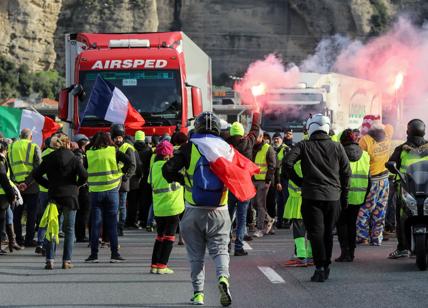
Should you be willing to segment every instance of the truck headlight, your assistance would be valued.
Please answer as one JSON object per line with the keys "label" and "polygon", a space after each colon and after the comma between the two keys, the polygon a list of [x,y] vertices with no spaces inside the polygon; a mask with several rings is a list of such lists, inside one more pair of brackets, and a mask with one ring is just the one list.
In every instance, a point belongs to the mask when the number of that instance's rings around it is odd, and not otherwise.
{"label": "truck headlight", "polygon": [[[402,190],[402,196],[404,203],[405,201],[405,206],[409,209],[412,214],[412,215],[417,216],[418,213],[417,208],[417,202],[415,198],[410,194],[404,190]],[[428,208],[428,203],[425,199],[425,201],[427,205],[427,210]]]}

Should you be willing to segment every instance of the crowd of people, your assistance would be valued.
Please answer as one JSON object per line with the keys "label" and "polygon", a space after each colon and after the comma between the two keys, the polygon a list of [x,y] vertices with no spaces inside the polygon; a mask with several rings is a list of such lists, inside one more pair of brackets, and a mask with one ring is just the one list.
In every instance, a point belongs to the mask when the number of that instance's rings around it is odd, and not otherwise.
{"label": "crowd of people", "polygon": [[[204,112],[196,118],[194,128],[187,135],[178,131],[171,135],[146,137],[143,131],[137,131],[134,136],[127,135],[123,125],[113,124],[108,132],[98,132],[90,138],[80,133],[71,138],[60,131],[44,141],[43,150],[32,141],[31,129],[23,129],[17,141],[0,136],[0,230],[10,252],[28,247],[35,248],[35,253],[45,256],[45,269],[53,269],[57,245],[60,237],[64,237],[62,269],[71,269],[74,242],[87,242],[91,250],[85,262],[98,263],[99,245],[111,247],[111,263],[126,261],[121,255],[118,237],[123,236],[129,228],[144,229],[151,233],[156,229],[150,272],[154,274],[174,274],[168,263],[178,232],[180,244],[186,246],[194,291],[192,302],[199,305],[204,303],[204,256],[207,249],[215,264],[221,304],[228,307],[232,301],[229,284],[229,254],[239,257],[246,256],[245,242],[275,234],[276,229],[291,228],[295,247],[284,266],[302,267],[316,266],[311,281],[322,282],[329,279],[333,244],[333,232],[337,231],[341,252],[335,262],[353,262],[357,245],[381,246],[386,231],[397,233],[398,247],[388,257],[397,258],[409,256],[399,221],[400,204],[394,196],[394,170],[388,170],[385,165],[392,160],[403,173],[411,162],[405,154],[414,149],[426,146],[424,122],[416,119],[408,122],[407,141],[393,151],[392,144],[393,128],[389,125],[383,125],[377,116],[365,116],[362,130],[348,129],[335,135],[328,117],[320,114],[314,115],[307,120],[304,141],[293,143],[293,130],[289,129],[269,135],[260,128],[260,113],[253,113],[252,126],[247,134],[240,122],[233,122],[227,130],[223,129],[219,118],[214,113]],[[246,159],[253,162],[260,170],[252,178],[256,195],[247,201],[235,196],[211,169],[204,149],[229,144]],[[21,228],[25,222],[25,237]]]}

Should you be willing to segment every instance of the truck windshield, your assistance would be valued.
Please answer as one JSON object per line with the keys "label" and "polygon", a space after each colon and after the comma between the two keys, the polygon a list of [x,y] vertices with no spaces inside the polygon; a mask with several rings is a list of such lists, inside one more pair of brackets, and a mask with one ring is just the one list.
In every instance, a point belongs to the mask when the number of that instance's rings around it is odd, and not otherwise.
{"label": "truck windshield", "polygon": [[268,131],[273,131],[282,130],[285,128],[290,128],[298,132],[302,132],[305,123],[310,114],[323,113],[324,109],[323,104],[319,103],[319,104],[304,105],[294,104],[273,104],[263,108],[263,111],[261,125],[263,130]]}
{"label": "truck windshield", "polygon": [[[134,108],[143,116],[146,121],[145,126],[161,126],[165,125],[172,126],[176,125],[181,119],[182,107],[182,100],[180,88],[180,76],[177,70],[111,71],[108,70],[104,71],[80,71],[80,83],[83,87],[86,94],[83,100],[79,100],[79,114],[81,115],[84,111],[88,102],[92,88],[98,74],[122,91],[129,100]],[[84,126],[110,126],[109,122],[98,118],[94,115],[86,114],[82,124]]]}

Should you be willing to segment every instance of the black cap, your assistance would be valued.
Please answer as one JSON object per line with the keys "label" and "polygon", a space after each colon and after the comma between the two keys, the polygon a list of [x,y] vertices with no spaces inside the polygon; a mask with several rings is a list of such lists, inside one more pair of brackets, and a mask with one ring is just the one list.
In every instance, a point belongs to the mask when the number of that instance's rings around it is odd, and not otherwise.
{"label": "black cap", "polygon": [[273,136],[272,138],[275,139],[273,138],[278,138],[278,137],[282,139],[282,135],[278,132],[276,132]]}
{"label": "black cap", "polygon": [[410,121],[407,126],[407,135],[410,137],[424,137],[425,133],[425,124],[422,120],[418,119],[414,119]]}
{"label": "black cap", "polygon": [[125,128],[123,124],[112,124],[110,128],[111,138],[113,139],[119,136],[125,137]]}

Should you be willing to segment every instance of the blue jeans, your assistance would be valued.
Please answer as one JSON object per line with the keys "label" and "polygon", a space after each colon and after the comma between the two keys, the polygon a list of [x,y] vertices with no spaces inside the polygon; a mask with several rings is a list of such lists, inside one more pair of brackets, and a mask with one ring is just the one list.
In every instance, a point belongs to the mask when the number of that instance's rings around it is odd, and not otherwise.
{"label": "blue jeans", "polygon": [[242,250],[243,248],[244,237],[246,232],[246,227],[247,215],[248,207],[251,201],[249,200],[242,202],[237,199],[233,194],[229,192],[228,199],[228,206],[231,223],[234,220],[235,212],[237,213],[236,218],[236,231],[235,250]]}
{"label": "blue jeans", "polygon": [[6,221],[8,225],[14,224],[13,223],[13,212],[10,206],[7,208],[6,215]]}
{"label": "blue jeans", "polygon": [[[64,241],[63,261],[71,261],[73,245],[74,241],[74,233],[75,223],[76,211],[66,207],[64,207],[62,211],[63,217],[64,217],[63,228],[65,234]],[[46,260],[51,261],[55,259],[56,249],[56,244],[55,240],[49,241],[45,238]]]}
{"label": "blue jeans", "polygon": [[[40,214],[40,219],[43,215],[44,211],[45,211],[49,200],[48,193],[46,192],[40,192],[39,194]],[[37,245],[41,247],[42,246],[43,246],[45,234],[46,232],[46,228],[43,228],[39,226],[37,236]]]}
{"label": "blue jeans", "polygon": [[127,212],[126,206],[127,196],[127,192],[119,192],[119,221],[118,219],[119,228],[124,228],[126,222]]}
{"label": "blue jeans", "polygon": [[151,204],[150,207],[147,221],[147,225],[145,226],[153,226],[154,220],[154,215],[153,204]]}
{"label": "blue jeans", "polygon": [[27,214],[26,232],[25,239],[25,246],[31,246],[34,238],[35,232],[35,226],[37,218],[38,202],[38,193],[36,194],[22,194],[23,200],[24,200],[24,204],[15,208],[14,211],[14,227],[18,244],[22,244],[24,242],[22,234],[22,226],[21,222],[24,210],[26,210]]}
{"label": "blue jeans", "polygon": [[101,192],[90,192],[91,202],[91,255],[97,256],[98,252],[98,247],[101,227],[104,222],[104,230],[106,231],[110,241],[111,253],[113,257],[119,255],[118,250],[117,218],[119,203],[119,194],[117,189]]}
{"label": "blue jeans", "polygon": [[276,192],[277,208],[277,220],[278,224],[282,224],[284,219],[283,218],[284,211],[285,209],[285,205],[287,201],[289,195],[288,188],[288,181],[282,178],[281,183],[282,187],[282,191],[278,192],[279,191]]}

